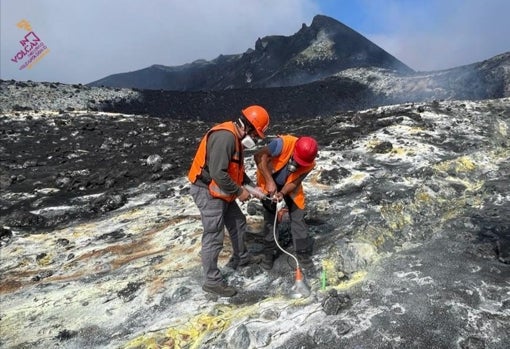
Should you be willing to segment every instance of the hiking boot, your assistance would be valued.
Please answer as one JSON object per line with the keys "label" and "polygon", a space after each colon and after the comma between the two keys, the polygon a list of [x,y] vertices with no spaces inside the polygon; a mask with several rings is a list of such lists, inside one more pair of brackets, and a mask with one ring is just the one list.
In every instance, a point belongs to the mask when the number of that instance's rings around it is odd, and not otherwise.
{"label": "hiking boot", "polygon": [[308,254],[298,254],[297,257],[299,264],[300,267],[306,270],[314,270],[314,264],[312,259],[310,255]]}
{"label": "hiking boot", "polygon": [[262,256],[263,258],[260,264],[262,268],[268,271],[272,269],[273,267],[274,262],[277,256],[276,243],[273,241],[264,241],[264,248]]}
{"label": "hiking boot", "polygon": [[239,259],[233,256],[229,259],[229,260],[225,266],[225,267],[230,268],[234,270],[236,270],[239,265]]}
{"label": "hiking boot", "polygon": [[209,285],[205,284],[201,287],[204,291],[218,295],[222,297],[231,297],[237,294],[237,293],[236,289],[224,283],[219,283],[221,284]]}
{"label": "hiking boot", "polygon": [[272,253],[270,254],[264,254],[262,257],[262,261],[260,262],[260,266],[264,269],[268,271],[272,269],[273,268],[274,260],[274,254]]}
{"label": "hiking boot", "polygon": [[239,266],[242,267],[247,266],[251,264],[257,264],[261,262],[263,258],[263,257],[259,255],[257,256],[250,254],[249,253],[246,257],[241,259],[239,263]]}
{"label": "hiking boot", "polygon": [[262,260],[262,256],[255,256],[251,254],[248,254],[248,255],[240,260],[235,257],[231,257],[230,259],[225,266],[234,270],[235,270],[239,267],[244,267],[253,264],[257,264],[261,262]]}

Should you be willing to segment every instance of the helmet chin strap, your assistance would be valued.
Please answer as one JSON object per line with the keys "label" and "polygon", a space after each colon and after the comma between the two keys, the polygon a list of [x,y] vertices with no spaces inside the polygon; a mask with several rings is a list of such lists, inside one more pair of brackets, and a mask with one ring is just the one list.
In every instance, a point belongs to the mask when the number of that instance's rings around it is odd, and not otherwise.
{"label": "helmet chin strap", "polygon": [[243,118],[239,118],[237,122],[238,127],[244,132],[244,136],[248,135],[247,134],[247,132],[245,124],[242,119]]}

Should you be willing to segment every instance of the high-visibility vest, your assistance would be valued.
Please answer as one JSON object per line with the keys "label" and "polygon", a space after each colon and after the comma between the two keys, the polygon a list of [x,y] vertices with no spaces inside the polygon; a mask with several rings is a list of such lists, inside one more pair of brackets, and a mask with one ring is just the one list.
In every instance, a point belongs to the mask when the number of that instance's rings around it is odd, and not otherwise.
{"label": "high-visibility vest", "polygon": [[[208,138],[212,132],[220,130],[226,130],[232,132],[236,138],[235,152],[230,160],[227,172],[234,182],[239,185],[242,185],[244,177],[244,165],[241,142],[237,134],[236,128],[233,122],[229,121],[217,125],[211,128],[202,139],[200,143],[188,174],[188,179],[194,184],[201,174],[206,164],[207,152],[207,142]],[[237,196],[238,195],[225,193],[213,179],[209,184],[209,190],[212,196],[229,202],[234,201]]]}
{"label": "high-visibility vest", "polygon": [[[273,173],[277,172],[287,165],[293,153],[295,144],[299,138],[297,137],[289,135],[281,135],[279,136],[283,141],[283,147],[280,156],[272,157],[271,161]],[[300,183],[295,190],[287,194],[299,208],[304,209],[305,207],[305,197],[302,184]],[[285,184],[293,181],[300,177],[301,175],[310,171],[316,166],[314,161],[312,165],[304,167],[300,165],[294,173],[290,173],[286,180]],[[267,192],[265,178],[260,169],[257,169],[256,175],[257,177],[257,184]]]}

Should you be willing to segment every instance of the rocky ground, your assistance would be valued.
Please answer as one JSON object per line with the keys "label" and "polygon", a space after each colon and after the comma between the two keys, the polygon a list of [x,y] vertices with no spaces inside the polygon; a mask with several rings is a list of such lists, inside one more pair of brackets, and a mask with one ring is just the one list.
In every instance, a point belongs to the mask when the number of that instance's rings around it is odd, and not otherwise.
{"label": "rocky ground", "polygon": [[[308,194],[307,221],[316,242],[315,261],[318,271],[306,275],[312,294],[304,300],[287,297],[294,282],[292,260],[282,253],[270,273],[256,265],[236,271],[223,269],[226,279],[240,289],[239,295],[227,300],[202,293],[199,258],[201,228],[197,210],[188,194],[189,185],[184,177],[198,141],[210,123],[95,111],[82,105],[84,98],[65,101],[38,100],[39,106],[29,104],[31,95],[19,87],[16,98],[0,106],[0,221],[1,225],[0,346],[7,348],[332,348],[508,348],[510,334],[510,222],[509,155],[510,99],[405,104],[323,117],[272,123],[270,134],[285,132],[317,136],[321,147],[317,168],[304,185]],[[249,248],[255,253],[260,250],[261,205],[255,199],[242,206],[249,220]],[[282,244],[289,248],[286,224],[281,225]],[[228,239],[219,264],[227,262],[230,250]],[[254,163],[248,155],[247,166],[250,176],[254,174]],[[96,90],[65,86],[79,94]],[[54,103],[50,111],[43,108]]]}
{"label": "rocky ground", "polygon": [[[17,82],[3,81],[0,90],[0,111],[4,111],[0,117],[1,157],[0,189],[9,189],[0,198],[0,222],[9,226],[33,229],[44,227],[53,227],[79,217],[84,218],[120,207],[126,202],[126,190],[142,183],[173,179],[186,174],[200,138],[213,121],[183,120],[143,115],[107,112],[103,109],[112,109],[116,101],[139,100],[139,92],[129,89],[114,89],[52,83]],[[292,129],[319,136],[321,145],[348,143],[361,135],[365,135],[380,127],[375,121],[377,115],[333,135],[322,135],[322,128],[329,124],[350,121],[356,112],[347,112],[331,120],[314,117],[310,123],[307,119],[296,119],[291,122]],[[281,115],[276,113],[271,130],[273,135],[283,132],[289,127],[282,120]],[[32,211],[41,210],[48,206],[64,206],[72,209],[54,210],[52,215],[32,215]],[[77,197],[89,197],[94,194],[94,200],[78,201]],[[237,113],[222,120],[229,120],[237,117]]]}
{"label": "rocky ground", "polygon": [[[206,125],[199,122],[192,123],[137,116],[87,112],[41,112],[37,113],[1,117],[2,149],[2,173],[0,177],[0,184],[3,190],[8,190],[1,196],[0,209],[3,223],[10,226],[32,229],[55,227],[76,218],[85,218],[112,210],[123,206],[127,199],[126,190],[145,182],[155,182],[183,176],[192,158],[200,133],[205,131]],[[30,212],[56,206],[67,207],[46,217]],[[80,201],[80,196],[94,199]]]}

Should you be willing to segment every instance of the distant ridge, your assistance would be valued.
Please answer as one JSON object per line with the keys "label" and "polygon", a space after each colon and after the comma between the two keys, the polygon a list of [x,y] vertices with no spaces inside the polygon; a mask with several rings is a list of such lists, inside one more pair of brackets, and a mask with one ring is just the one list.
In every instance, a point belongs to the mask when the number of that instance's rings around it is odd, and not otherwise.
{"label": "distant ridge", "polygon": [[349,68],[372,67],[393,70],[401,74],[413,73],[413,70],[378,46],[347,26],[332,18],[321,15],[315,15],[310,26],[303,24],[300,30],[291,36],[267,36],[256,40],[254,49],[249,49],[242,54],[230,55],[221,55],[211,61],[201,60],[179,66],[154,65],[140,70],[111,75],[90,83],[89,86],[99,86],[158,90],[195,91],[296,86],[320,80]]}
{"label": "distant ridge", "polygon": [[366,68],[350,68],[318,81],[296,86],[264,88],[249,88],[208,91],[173,91],[85,86],[54,83],[45,83],[6,81],[0,80],[0,113],[11,111],[16,112],[30,110],[85,110],[147,115],[177,119],[212,121],[221,121],[236,114],[248,104],[261,104],[271,111],[272,120],[302,119],[335,115],[341,112],[366,109],[373,107],[396,104],[446,100],[478,100],[510,97],[510,51],[483,61],[446,70],[431,72],[420,72],[402,75],[394,70],[370,67]]}

